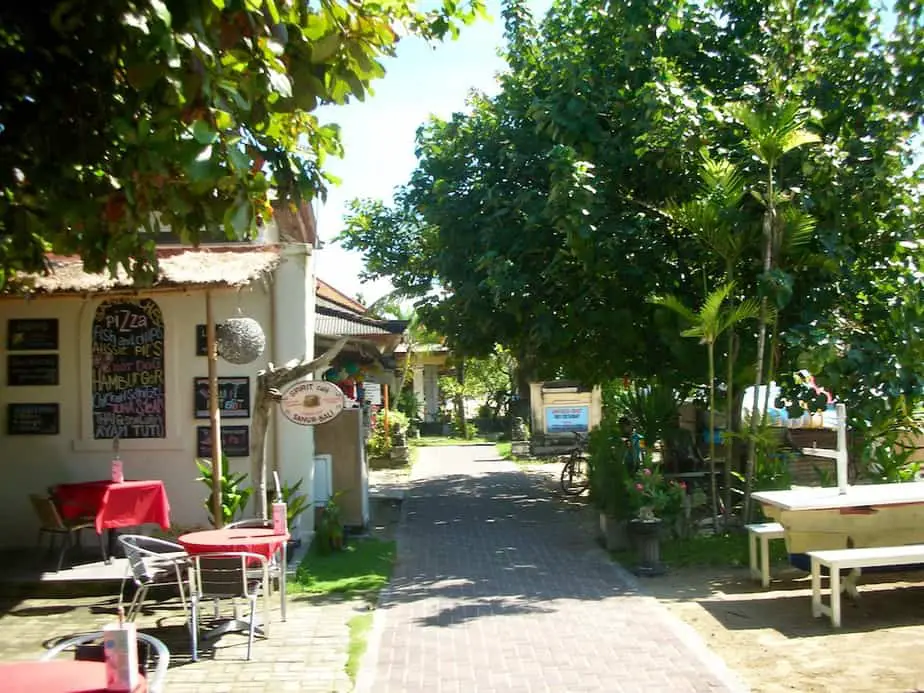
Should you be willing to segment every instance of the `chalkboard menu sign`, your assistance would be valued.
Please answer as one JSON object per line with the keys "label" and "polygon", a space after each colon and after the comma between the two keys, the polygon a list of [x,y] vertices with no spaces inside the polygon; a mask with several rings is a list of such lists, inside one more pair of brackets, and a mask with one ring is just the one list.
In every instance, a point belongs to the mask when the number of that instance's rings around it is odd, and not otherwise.
{"label": "chalkboard menu sign", "polygon": [[[219,377],[218,382],[218,395],[221,418],[250,418],[250,377]],[[209,399],[209,390],[208,377],[196,377],[194,381],[194,395],[195,419],[210,418]]]}
{"label": "chalkboard menu sign", "polygon": [[162,312],[157,304],[150,298],[131,301],[111,301],[103,303],[96,310],[92,330],[93,387],[92,395],[94,439],[134,439],[166,437],[165,412],[165,370],[164,366],[165,334]]}
{"label": "chalkboard menu sign", "polygon": [[58,319],[10,319],[8,323],[7,342],[7,349],[11,351],[44,350],[58,350]]}
{"label": "chalkboard menu sign", "polygon": [[[249,437],[249,425],[236,425],[234,426],[221,426],[222,453],[228,457],[249,457],[250,442]],[[211,426],[197,426],[197,457],[211,458],[212,453],[211,436]]]}
{"label": "chalkboard menu sign", "polygon": [[29,386],[58,385],[59,379],[58,354],[35,354],[33,355],[8,355],[7,386]]}
{"label": "chalkboard menu sign", "polygon": [[198,324],[196,327],[196,356],[208,356],[207,341],[207,329],[205,324]]}
{"label": "chalkboard menu sign", "polygon": [[59,431],[59,403],[9,403],[7,411],[7,435],[57,435]]}

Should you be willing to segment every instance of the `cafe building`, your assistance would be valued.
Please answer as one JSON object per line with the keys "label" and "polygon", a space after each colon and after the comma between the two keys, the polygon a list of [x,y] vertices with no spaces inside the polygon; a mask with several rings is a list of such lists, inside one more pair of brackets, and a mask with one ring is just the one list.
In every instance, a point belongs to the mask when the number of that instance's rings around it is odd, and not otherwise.
{"label": "cafe building", "polygon": [[[314,355],[315,283],[313,265],[314,227],[309,215],[279,215],[252,244],[219,243],[192,248],[168,242],[158,246],[159,274],[150,286],[139,290],[126,275],[88,274],[76,257],[50,257],[50,271],[44,275],[19,275],[12,280],[0,300],[0,344],[2,361],[0,448],[5,465],[5,483],[0,486],[0,547],[32,546],[39,523],[30,502],[30,494],[45,494],[56,485],[110,478],[113,458],[117,453],[127,480],[161,480],[169,502],[169,524],[174,528],[208,526],[205,502],[210,490],[200,480],[195,460],[211,454],[206,318],[207,295],[215,324],[237,315],[256,319],[266,335],[266,349],[256,360],[243,366],[217,359],[222,445],[231,470],[250,474],[251,429],[257,373],[271,362],[278,364]],[[309,495],[313,486],[314,429],[275,415],[266,436],[266,464],[290,484],[302,479]],[[307,535],[313,527],[307,516],[296,534]]]}

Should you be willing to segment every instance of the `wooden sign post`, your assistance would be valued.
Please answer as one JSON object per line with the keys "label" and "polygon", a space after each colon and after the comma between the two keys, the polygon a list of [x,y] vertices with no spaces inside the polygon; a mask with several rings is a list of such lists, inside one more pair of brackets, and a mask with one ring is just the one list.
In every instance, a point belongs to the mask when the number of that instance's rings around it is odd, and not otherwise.
{"label": "wooden sign post", "polygon": [[221,497],[223,470],[222,471],[221,423],[218,386],[216,329],[212,307],[212,292],[206,291],[206,329],[208,377],[209,385],[209,404],[211,429],[213,518],[216,528],[221,528],[223,524],[222,501]]}

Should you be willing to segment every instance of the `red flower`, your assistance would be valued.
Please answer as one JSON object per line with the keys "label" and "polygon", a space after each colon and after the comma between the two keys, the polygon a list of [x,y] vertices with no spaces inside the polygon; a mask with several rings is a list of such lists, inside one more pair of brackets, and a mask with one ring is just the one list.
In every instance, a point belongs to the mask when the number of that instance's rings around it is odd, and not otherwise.
{"label": "red flower", "polygon": [[637,483],[636,485],[636,489],[639,491],[643,491],[644,489],[643,485],[641,483]]}
{"label": "red flower", "polygon": [[651,476],[652,472],[650,469],[646,468],[643,472],[645,476]]}

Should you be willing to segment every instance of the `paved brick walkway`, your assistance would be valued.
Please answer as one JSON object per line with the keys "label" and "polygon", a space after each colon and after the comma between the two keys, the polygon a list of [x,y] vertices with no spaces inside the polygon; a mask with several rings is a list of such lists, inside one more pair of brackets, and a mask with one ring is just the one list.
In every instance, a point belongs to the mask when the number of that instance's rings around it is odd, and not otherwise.
{"label": "paved brick walkway", "polygon": [[384,593],[357,688],[381,693],[529,691],[684,692],[743,690],[721,662],[686,628],[653,599],[636,593],[631,580],[596,547],[591,535],[553,495],[511,463],[498,460],[493,447],[422,448],[405,508],[405,520],[399,531],[399,559],[392,585]]}
{"label": "paved brick walkway", "polygon": [[[332,601],[317,604],[298,594],[290,596],[286,623],[279,620],[278,603],[274,603],[270,638],[255,640],[252,661],[245,661],[246,635],[231,634],[202,649],[199,663],[192,663],[189,656],[189,639],[182,610],[176,600],[168,600],[146,610],[138,619],[139,628],[163,640],[172,652],[166,690],[170,693],[272,693],[294,691],[301,693],[344,693],[354,688],[345,670],[349,637],[347,623],[362,605],[360,601]],[[0,597],[0,661],[37,659],[47,647],[59,638],[100,629],[116,619],[117,597],[78,597],[9,599]]]}

